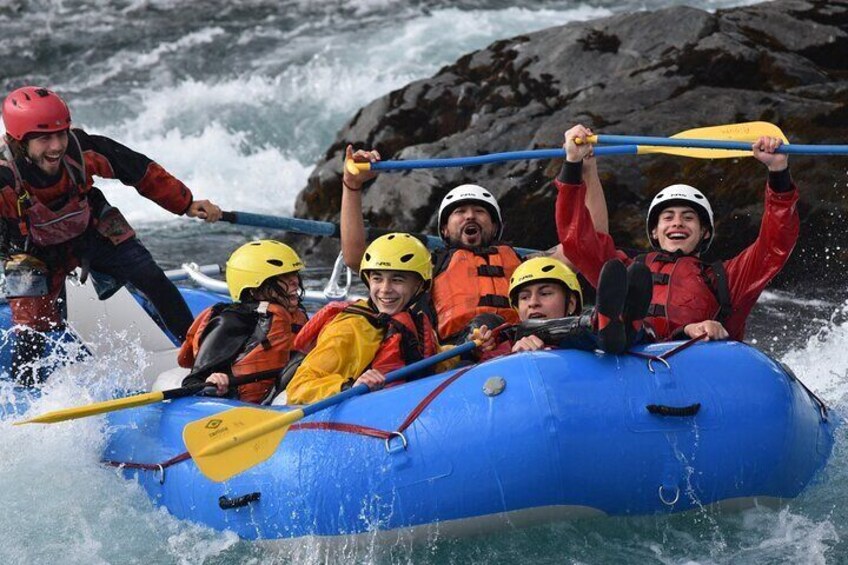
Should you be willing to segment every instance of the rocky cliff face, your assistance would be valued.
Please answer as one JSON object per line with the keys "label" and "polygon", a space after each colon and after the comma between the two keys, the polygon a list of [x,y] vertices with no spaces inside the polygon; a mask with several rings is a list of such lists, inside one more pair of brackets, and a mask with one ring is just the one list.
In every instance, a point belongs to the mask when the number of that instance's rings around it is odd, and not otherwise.
{"label": "rocky cliff face", "polygon": [[[342,160],[345,144],[379,149],[385,159],[464,156],[503,151],[561,146],[563,130],[578,122],[591,126],[597,133],[665,136],[694,127],[759,120],[776,123],[794,143],[848,143],[848,0],[810,1],[785,0],[713,13],[685,7],[617,16],[584,23],[575,23],[501,41],[463,57],[428,79],[417,81],[376,100],[361,109],[341,131],[299,196],[296,211],[299,216],[330,219],[339,217]],[[620,247],[645,247],[644,215],[653,193],[673,182],[686,182],[702,189],[712,201],[717,219],[717,238],[710,254],[719,259],[739,251],[757,236],[766,168],[753,159],[700,160],[661,155],[598,158],[609,209],[611,230]],[[435,216],[440,198],[455,185],[471,182],[486,186],[501,200],[506,220],[506,239],[525,247],[545,248],[555,243],[553,179],[562,163],[554,161],[522,161],[471,168],[425,170],[381,175],[370,187],[364,199],[366,216],[372,225],[415,231],[435,230]],[[848,232],[845,227],[848,188],[848,157],[791,157],[789,165],[801,191],[802,239],[781,280],[815,276],[817,281],[848,282]]]}

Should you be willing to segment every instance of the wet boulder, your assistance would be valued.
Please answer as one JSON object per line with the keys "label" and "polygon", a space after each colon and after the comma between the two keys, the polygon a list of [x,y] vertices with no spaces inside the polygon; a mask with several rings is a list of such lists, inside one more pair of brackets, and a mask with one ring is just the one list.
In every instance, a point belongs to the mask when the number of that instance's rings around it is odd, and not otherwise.
{"label": "wet boulder", "polygon": [[[666,136],[695,127],[761,120],[777,124],[793,143],[848,143],[848,0],[814,1],[785,0],[711,13],[683,6],[568,24],[496,42],[482,50],[465,55],[430,78],[416,81],[367,104],[343,127],[299,195],[296,210],[298,216],[337,220],[341,193],[341,167],[345,144],[379,149],[385,159],[462,156],[560,146],[564,130],[576,123],[586,123],[600,133]],[[710,253],[718,259],[742,250],[758,233],[766,171],[764,166],[751,158],[710,160],[648,155],[599,158],[599,168],[609,206],[611,230],[619,246],[645,247],[644,215],[653,194],[665,185],[683,181],[698,186],[711,198],[717,216],[717,238]],[[380,175],[364,194],[365,213],[371,225],[434,233],[439,200],[450,188],[466,182],[487,186],[501,201],[507,224],[505,238],[525,247],[546,248],[556,243],[553,183],[562,161],[515,161],[463,169],[432,169]],[[844,229],[848,188],[848,157],[795,157],[790,160],[792,173],[801,190],[802,235],[798,248],[780,280],[784,282],[811,275],[820,281],[843,282],[848,279],[845,269],[848,235]]]}

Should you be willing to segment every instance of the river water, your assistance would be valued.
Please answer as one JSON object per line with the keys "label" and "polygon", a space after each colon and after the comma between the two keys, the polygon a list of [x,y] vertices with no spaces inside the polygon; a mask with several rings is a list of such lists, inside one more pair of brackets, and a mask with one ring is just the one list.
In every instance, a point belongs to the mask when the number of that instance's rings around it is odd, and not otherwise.
{"label": "river water", "polygon": [[[572,2],[543,0],[520,6],[497,0],[442,1],[366,0],[357,3],[301,0],[203,1],[159,0],[0,0],[0,91],[26,83],[46,84],[64,95],[71,105],[75,123],[88,131],[111,136],[157,160],[203,197],[212,199],[226,209],[288,215],[315,162],[346,120],[373,98],[430,74],[464,54],[502,38],[572,21],[681,3],[665,0]],[[139,487],[97,464],[104,437],[98,418],[41,427],[12,428],[9,415],[0,421],[0,492],[4,492],[0,525],[0,563],[260,563],[273,562],[478,563],[501,562],[554,563],[848,563],[848,459],[844,428],[839,430],[834,455],[820,480],[781,511],[758,509],[733,514],[699,513],[667,517],[586,520],[463,540],[436,540],[424,546],[397,546],[323,552],[308,543],[285,555],[174,519],[151,504]],[[766,292],[752,318],[748,338],[783,361],[840,413],[848,402],[848,294],[844,288],[807,288],[794,292]],[[176,219],[118,183],[103,182],[107,197],[124,211],[163,266],[174,267],[184,261],[221,262],[240,242],[272,233]],[[124,363],[145,364],[144,353],[118,335],[103,335],[115,346],[113,355],[57,372],[34,407],[40,412],[106,398],[112,389],[137,385],[114,368]],[[710,9],[737,6],[744,2],[713,0],[697,4]]]}

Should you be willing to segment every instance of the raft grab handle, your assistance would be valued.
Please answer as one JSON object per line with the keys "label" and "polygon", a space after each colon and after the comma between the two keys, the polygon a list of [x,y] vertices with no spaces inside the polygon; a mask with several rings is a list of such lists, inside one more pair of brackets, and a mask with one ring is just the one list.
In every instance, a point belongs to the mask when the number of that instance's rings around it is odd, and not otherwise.
{"label": "raft grab handle", "polygon": [[648,412],[654,415],[665,416],[684,417],[695,416],[699,411],[702,403],[696,403],[688,406],[676,407],[663,405],[651,404],[647,405],[646,408]]}
{"label": "raft grab handle", "polygon": [[219,497],[218,502],[219,506],[222,510],[237,509],[245,506],[260,499],[261,493],[259,492],[253,492],[240,497],[232,498],[223,495]]}

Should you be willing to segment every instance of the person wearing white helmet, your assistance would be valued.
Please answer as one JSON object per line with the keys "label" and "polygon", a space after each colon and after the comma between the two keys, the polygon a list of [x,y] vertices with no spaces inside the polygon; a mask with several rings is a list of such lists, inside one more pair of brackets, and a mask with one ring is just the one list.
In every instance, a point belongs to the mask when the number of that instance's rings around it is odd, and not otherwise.
{"label": "person wearing white helmet", "polygon": [[[493,319],[510,322],[518,322],[517,315],[508,298],[509,279],[522,260],[513,247],[502,241],[505,225],[498,201],[487,188],[475,184],[463,184],[452,189],[443,197],[438,212],[438,229],[446,247],[433,253],[434,277],[432,293],[432,307],[436,318],[439,338],[448,343],[464,339],[470,327],[484,323],[491,326]],[[365,231],[362,215],[361,190],[363,183],[375,177],[375,172],[354,174],[344,167],[341,221],[342,249],[347,264],[353,269],[364,251]],[[588,184],[597,188],[587,194],[587,204],[601,229],[606,229],[607,213],[594,160],[588,158],[587,173]],[[375,162],[380,160],[378,151],[355,151],[348,145],[346,159]],[[570,265],[557,246],[549,253]]]}
{"label": "person wearing white helmet", "polygon": [[747,317],[764,288],[785,265],[797,241],[800,225],[797,208],[798,191],[790,176],[787,155],[776,152],[784,140],[763,136],[752,144],[753,157],[768,167],[768,177],[761,228],[757,239],[739,254],[729,260],[706,263],[700,256],[709,248],[716,234],[712,207],[702,191],[685,184],[674,184],[659,191],[651,203],[646,220],[647,236],[653,251],[633,258],[616,249],[612,237],[596,230],[583,203],[584,185],[581,180],[581,158],[591,147],[587,139],[593,132],[578,124],[565,132],[566,161],[556,182],[558,189],[556,216],[559,239],[570,258],[591,284],[596,285],[601,267],[607,260],[617,258],[626,263],[644,262],[653,274],[654,283],[648,321],[661,339],[705,336],[709,339],[743,339]]}

